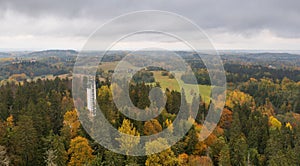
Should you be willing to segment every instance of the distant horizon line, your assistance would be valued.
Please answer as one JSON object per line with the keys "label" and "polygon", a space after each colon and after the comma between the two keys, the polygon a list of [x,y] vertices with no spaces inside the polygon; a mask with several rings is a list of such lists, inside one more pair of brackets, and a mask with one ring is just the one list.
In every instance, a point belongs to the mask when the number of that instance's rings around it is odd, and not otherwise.
{"label": "distant horizon line", "polygon": [[[66,51],[70,50],[79,52],[82,51],[107,51],[105,50],[84,50],[69,48],[53,48],[45,49],[31,48],[33,49],[21,48],[0,48],[0,52],[8,53],[11,52],[31,52],[50,51],[56,51],[54,50],[61,51]],[[214,50],[219,52],[222,51],[237,51],[244,52],[248,51],[251,52],[255,52],[260,51],[258,52],[267,51],[271,51],[275,52],[286,51],[296,52],[300,52],[300,48],[299,50],[291,49],[218,49]],[[133,49],[112,49],[114,50],[109,50],[112,51],[137,51]],[[168,50],[174,51],[185,51],[190,52],[193,50],[179,49],[170,49]],[[143,50],[146,51],[164,51],[165,50],[160,49],[151,49],[147,50]],[[212,51],[210,50],[198,50],[201,51]]]}

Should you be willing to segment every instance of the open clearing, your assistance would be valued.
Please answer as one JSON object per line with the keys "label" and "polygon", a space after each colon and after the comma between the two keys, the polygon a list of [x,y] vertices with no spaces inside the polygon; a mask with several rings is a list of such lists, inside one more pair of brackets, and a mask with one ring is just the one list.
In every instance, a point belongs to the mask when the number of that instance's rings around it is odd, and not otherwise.
{"label": "open clearing", "polygon": [[[187,98],[187,102],[191,103],[192,99],[192,96],[187,94],[189,93],[198,87],[199,92],[202,98],[207,103],[209,103],[210,99],[211,90],[211,86],[207,85],[199,85],[189,84],[185,84],[185,86],[184,87]],[[171,79],[167,76],[163,76],[161,75],[161,71],[153,71],[154,75],[156,81],[160,83],[160,85],[164,91],[167,88],[171,90],[174,90],[180,92],[180,87],[176,79]],[[183,85],[184,85],[183,81],[181,80],[178,81]]]}
{"label": "open clearing", "polygon": [[[192,99],[192,95],[189,95],[189,93],[193,92],[194,89],[197,89],[197,85],[200,94],[203,100],[207,103],[209,103],[210,102],[211,86],[207,85],[200,85],[188,84],[184,84],[182,80],[179,80],[179,83],[183,85],[184,85],[185,93],[187,98],[187,102],[190,103],[191,103]],[[163,71],[150,71],[153,72],[155,79],[155,81],[160,83],[161,88],[164,90],[167,88],[171,90],[174,90],[179,92],[182,90],[181,89],[176,79],[171,79],[167,76],[162,76],[161,73]],[[119,62],[117,61],[115,62],[103,62],[100,66],[104,71],[113,70],[115,69]],[[180,75],[179,77],[178,73],[176,77],[180,78]]]}

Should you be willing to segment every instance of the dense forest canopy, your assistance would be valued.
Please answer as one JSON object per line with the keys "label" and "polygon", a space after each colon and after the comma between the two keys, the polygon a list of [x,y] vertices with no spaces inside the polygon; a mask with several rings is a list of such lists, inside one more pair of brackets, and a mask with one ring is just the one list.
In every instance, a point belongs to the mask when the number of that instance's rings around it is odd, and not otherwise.
{"label": "dense forest canopy", "polygon": [[[135,157],[126,155],[121,155],[108,150],[93,140],[79,121],[77,111],[74,107],[71,88],[72,80],[67,77],[63,78],[43,79],[27,80],[26,76],[34,77],[46,73],[34,74],[40,72],[48,72],[53,74],[60,71],[70,72],[72,60],[63,58],[48,57],[33,63],[25,62],[14,64],[4,62],[0,70],[8,72],[2,79],[6,80],[12,74],[26,74],[10,79],[22,78],[13,82],[3,81],[0,86],[0,165],[138,165],[178,165],[183,166],[196,165],[300,165],[300,93],[299,68],[290,68],[286,66],[281,68],[268,66],[261,64],[247,64],[227,61],[224,66],[227,73],[228,86],[226,103],[219,122],[211,135],[203,141],[199,141],[200,133],[203,129],[203,123],[212,103],[205,101],[201,96],[195,96],[191,101],[181,100],[185,95],[176,89],[169,88],[163,89],[166,96],[166,104],[156,103],[157,109],[163,109],[158,117],[148,121],[137,121],[126,117],[117,109],[112,97],[112,86],[110,80],[112,72],[110,66],[106,64],[107,68],[99,67],[96,81],[97,101],[103,113],[112,126],[121,132],[137,136],[144,136],[156,134],[167,128],[171,137],[174,133],[172,123],[178,114],[180,107],[184,108],[184,114],[190,117],[190,109],[197,103],[198,113],[188,133],[176,144],[159,153],[146,156]],[[162,83],[155,78],[155,72],[167,80],[174,81],[174,76],[170,73],[159,68],[152,67],[143,70],[136,74],[130,86],[129,92],[131,101],[136,107],[147,110],[150,105],[149,94],[152,88],[158,87],[162,88]],[[198,83],[209,85],[209,78],[205,69],[200,62],[193,62],[192,64]],[[121,137],[116,138],[112,135],[108,138],[117,143],[120,149],[125,153],[135,148],[136,143],[129,144]],[[163,147],[168,143],[163,139],[157,139],[144,146],[143,151],[151,151],[151,147],[156,146]],[[194,57],[189,54],[184,57],[189,60]],[[47,59],[56,63],[47,65]],[[183,80],[188,81],[188,76],[183,75]],[[107,61],[113,61],[111,56]],[[58,67],[61,62],[62,68]],[[68,62],[70,66],[65,66]],[[64,55],[68,57],[73,55]],[[109,132],[104,129],[103,132]]]}

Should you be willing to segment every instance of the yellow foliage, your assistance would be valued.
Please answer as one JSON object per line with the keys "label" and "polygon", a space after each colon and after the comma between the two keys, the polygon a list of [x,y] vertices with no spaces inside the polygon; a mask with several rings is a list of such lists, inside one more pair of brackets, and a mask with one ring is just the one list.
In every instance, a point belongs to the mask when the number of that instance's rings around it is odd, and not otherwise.
{"label": "yellow foliage", "polygon": [[13,117],[11,114],[6,120],[6,122],[8,127],[13,127],[14,123],[13,125]]}
{"label": "yellow foliage", "polygon": [[100,99],[112,100],[112,93],[110,92],[112,92],[110,88],[109,87],[105,85],[106,86],[101,86],[101,87],[98,91],[98,95]]}
{"label": "yellow foliage", "polygon": [[169,127],[167,129],[172,133],[174,128],[173,125],[172,121],[168,119],[166,119],[165,124],[166,127]]}
{"label": "yellow foliage", "polygon": [[158,151],[161,151],[168,148],[169,147],[171,147],[168,144],[167,140],[163,138],[159,138],[153,141],[147,142],[146,143],[145,149],[147,154],[151,154]]}
{"label": "yellow foliage", "polygon": [[94,157],[92,154],[93,150],[91,148],[88,143],[88,141],[86,138],[79,136],[71,140],[70,147],[68,151],[68,154],[71,156],[70,161],[68,164],[68,166],[76,166],[87,165],[92,161]]}
{"label": "yellow foliage", "polygon": [[289,122],[287,123],[286,123],[285,127],[290,129],[291,131],[293,127],[292,126]]}
{"label": "yellow foliage", "polygon": [[[118,131],[122,133],[126,134],[128,135],[122,135],[118,138],[116,138],[117,142],[118,140],[120,144],[120,149],[126,153],[127,154],[134,149],[139,142],[140,140],[139,136],[140,136],[139,132],[136,129],[130,122],[128,119],[124,119],[121,127],[119,127]],[[136,137],[137,136],[139,137]]]}
{"label": "yellow foliage", "polygon": [[[158,139],[151,142],[147,142],[146,145],[146,152],[147,154],[151,154],[153,155],[149,155],[146,161],[145,165],[148,166],[173,166],[178,165],[178,161],[174,153],[169,147],[167,140],[166,140],[162,138],[158,138]],[[163,149],[167,149],[159,153],[153,154],[152,153],[163,150]]]}
{"label": "yellow foliage", "polygon": [[272,126],[278,129],[280,129],[282,125],[280,121],[274,117],[272,116],[270,116],[269,121],[269,122],[271,125]]}
{"label": "yellow foliage", "polygon": [[64,116],[64,125],[69,127],[70,129],[71,134],[71,138],[74,138],[77,134],[78,130],[80,126],[80,123],[78,119],[77,112],[75,109],[71,111],[67,111]]}
{"label": "yellow foliage", "polygon": [[242,105],[246,104],[251,107],[253,107],[255,105],[253,97],[248,94],[242,92],[237,90],[236,90],[229,92],[229,94],[227,95],[226,106],[227,106],[232,109],[233,107],[234,109],[234,106],[238,105]]}

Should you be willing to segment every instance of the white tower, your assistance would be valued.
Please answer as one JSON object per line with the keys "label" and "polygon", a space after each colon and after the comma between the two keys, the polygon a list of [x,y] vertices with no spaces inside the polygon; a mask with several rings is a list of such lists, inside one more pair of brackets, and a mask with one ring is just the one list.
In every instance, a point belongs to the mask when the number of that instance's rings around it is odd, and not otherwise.
{"label": "white tower", "polygon": [[95,81],[94,77],[90,76],[88,77],[87,86],[87,107],[90,113],[90,116],[96,116],[96,88]]}

